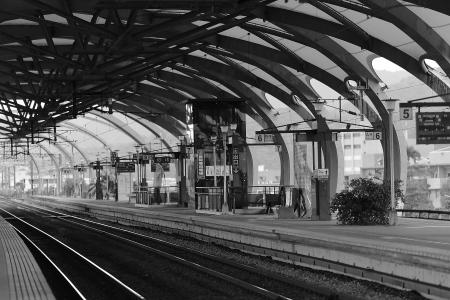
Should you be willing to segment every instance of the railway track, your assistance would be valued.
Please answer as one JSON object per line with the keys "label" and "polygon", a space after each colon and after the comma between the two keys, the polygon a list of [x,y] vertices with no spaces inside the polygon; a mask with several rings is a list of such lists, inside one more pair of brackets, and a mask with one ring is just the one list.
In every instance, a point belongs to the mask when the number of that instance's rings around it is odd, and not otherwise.
{"label": "railway track", "polygon": [[[349,299],[335,294],[330,291],[303,284],[265,272],[257,269],[193,250],[179,247],[180,246],[124,229],[50,210],[7,201],[21,208],[21,216],[16,215],[1,207],[2,212],[9,214],[8,220],[22,231],[36,231],[46,236],[58,235],[58,230],[44,234],[44,230],[30,223],[40,223],[36,219],[51,219],[53,223],[64,224],[59,227],[86,232],[98,236],[119,242],[123,245],[149,253],[184,267],[194,272],[203,274],[209,278],[213,278],[216,283],[211,286],[209,290],[219,292],[225,288],[230,293],[229,289],[240,290],[239,295],[246,299]],[[145,292],[141,295],[137,292],[135,293],[142,297],[146,297]],[[208,298],[216,298],[210,294]],[[41,221],[40,226],[46,227]],[[216,287],[218,282],[220,288]]]}
{"label": "railway track", "polygon": [[[299,282],[285,277],[281,278],[275,274],[219,257],[218,257],[192,249],[188,249],[172,243],[146,235],[98,222],[42,208],[35,208],[41,210],[59,214],[64,217],[66,222],[70,222],[106,234],[113,234],[104,229],[115,230],[114,236],[127,241],[131,240],[132,243],[138,243],[142,246],[168,253],[203,266],[207,266],[209,269],[218,270],[242,281],[248,283],[285,295],[290,298],[295,299],[304,299],[305,297],[323,299],[356,299],[347,296],[339,295],[330,290],[311,285],[303,282]],[[275,299],[280,299],[275,295]]]}

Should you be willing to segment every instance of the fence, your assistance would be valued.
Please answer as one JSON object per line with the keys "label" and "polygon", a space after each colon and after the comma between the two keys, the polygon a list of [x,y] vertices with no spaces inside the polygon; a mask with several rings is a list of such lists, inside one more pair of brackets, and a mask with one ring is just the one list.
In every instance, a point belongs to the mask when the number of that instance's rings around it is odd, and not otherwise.
{"label": "fence", "polygon": [[179,199],[179,190],[178,186],[164,186],[158,189],[153,187],[141,188],[141,191],[134,191],[131,197],[135,199],[136,206],[146,206],[154,204],[174,204],[178,203]]}
{"label": "fence", "polygon": [[282,186],[276,185],[278,186],[248,186],[247,191],[247,201],[248,207],[263,207],[267,205],[265,204],[271,203],[271,205],[276,205],[289,206],[292,204],[292,200],[298,193],[298,189],[291,186],[284,186],[286,195],[285,199],[281,199],[280,195],[280,190]]}
{"label": "fence", "polygon": [[[250,207],[265,207],[269,202],[272,206],[277,205],[288,206],[292,205],[292,199],[296,199],[298,196],[298,189],[291,186],[284,186],[286,195],[284,199],[280,197],[280,190],[282,186],[277,185],[269,186],[264,186],[248,186],[247,189],[240,187],[232,187],[228,190],[227,199],[228,205],[230,209],[238,209]],[[196,187],[196,209],[200,210],[221,211],[223,200],[223,187]]]}
{"label": "fence", "polygon": [[446,220],[450,220],[450,211],[428,210],[403,209],[398,209],[397,212],[401,213],[401,217],[414,218],[427,219]]}
{"label": "fence", "polygon": [[223,188],[219,187],[196,187],[196,208],[200,210],[221,211],[223,202]]}

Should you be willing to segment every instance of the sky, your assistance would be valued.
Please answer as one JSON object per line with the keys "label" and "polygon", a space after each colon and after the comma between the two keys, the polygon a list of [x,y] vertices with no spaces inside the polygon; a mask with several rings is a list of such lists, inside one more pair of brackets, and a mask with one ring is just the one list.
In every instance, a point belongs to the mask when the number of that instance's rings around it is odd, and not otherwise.
{"label": "sky", "polygon": [[[373,66],[375,70],[384,70],[393,72],[400,71],[404,71],[404,69],[397,65],[384,58],[380,57],[373,60]],[[439,66],[436,62],[432,60],[427,59],[425,60],[427,64],[428,65],[433,68],[439,68]]]}

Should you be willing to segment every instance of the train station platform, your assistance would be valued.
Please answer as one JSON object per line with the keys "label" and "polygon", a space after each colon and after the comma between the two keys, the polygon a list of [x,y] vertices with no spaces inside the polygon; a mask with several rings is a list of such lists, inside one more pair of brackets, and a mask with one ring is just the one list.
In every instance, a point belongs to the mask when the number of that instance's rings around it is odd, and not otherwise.
{"label": "train station platform", "polygon": [[51,300],[55,298],[42,272],[35,259],[26,245],[15,230],[5,219],[0,216],[0,299],[9,300],[21,300],[25,299],[32,300]]}
{"label": "train station platform", "polygon": [[224,241],[225,245],[253,252],[265,251],[261,254],[300,264],[312,265],[332,271],[372,280],[404,288],[416,290],[422,293],[450,300],[450,221],[399,218],[399,226],[348,226],[340,225],[335,221],[314,221],[295,219],[279,219],[271,215],[208,215],[196,213],[193,209],[170,206],[151,206],[144,208],[125,202],[57,198],[40,196],[33,198],[33,203],[49,207],[63,209],[69,212],[88,213],[92,216],[141,226],[170,228],[174,232],[190,232],[192,236],[203,238],[208,237]]}

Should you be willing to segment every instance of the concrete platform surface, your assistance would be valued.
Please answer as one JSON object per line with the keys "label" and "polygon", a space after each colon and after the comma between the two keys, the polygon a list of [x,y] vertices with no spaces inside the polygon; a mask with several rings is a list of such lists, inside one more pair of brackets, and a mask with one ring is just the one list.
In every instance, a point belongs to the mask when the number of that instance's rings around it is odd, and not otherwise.
{"label": "concrete platform surface", "polygon": [[366,245],[381,249],[395,249],[410,253],[425,255],[438,256],[450,262],[450,221],[399,218],[399,224],[395,226],[371,226],[339,225],[336,220],[326,221],[315,221],[300,219],[278,219],[271,215],[210,215],[202,213],[198,213],[192,208],[179,208],[173,205],[154,205],[144,208],[135,206],[127,202],[116,202],[109,200],[89,200],[83,199],[48,197],[44,198],[63,201],[124,208],[135,211],[156,213],[160,215],[173,215],[194,220],[202,220],[220,224],[226,224],[241,228],[256,229],[264,229],[274,232],[287,233],[299,236],[332,241],[348,242],[354,244]]}
{"label": "concrete platform surface", "polygon": [[5,300],[22,300],[26,299],[33,300],[51,300],[55,298],[42,272],[35,259],[23,241],[18,234],[9,223],[0,216],[0,299]]}

